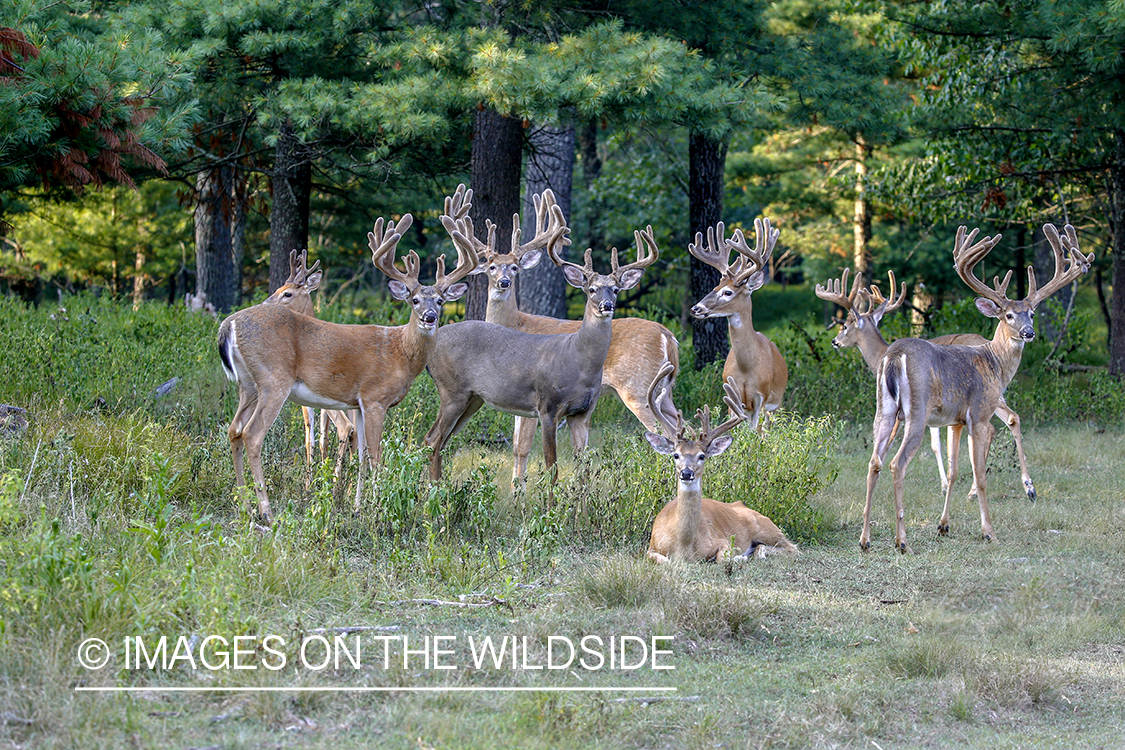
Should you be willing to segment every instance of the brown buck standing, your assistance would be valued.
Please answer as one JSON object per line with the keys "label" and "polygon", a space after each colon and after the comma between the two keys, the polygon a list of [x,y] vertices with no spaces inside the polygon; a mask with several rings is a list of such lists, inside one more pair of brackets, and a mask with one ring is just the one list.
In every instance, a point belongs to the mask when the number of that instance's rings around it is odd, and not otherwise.
{"label": "brown buck standing", "polygon": [[390,278],[389,287],[394,298],[409,301],[412,312],[408,324],[395,327],[335,324],[296,313],[280,305],[256,305],[233,314],[220,325],[218,344],[226,377],[238,383],[240,400],[229,430],[237,484],[244,487],[242,448],[246,448],[261,516],[268,522],[272,519],[261,463],[263,437],[287,400],[309,407],[343,410],[355,408],[360,465],[355,504],[358,510],[364,486],[364,453],[375,468],[381,459],[381,437],[386,411],[403,399],[414,379],[424,367],[438,328],[442,304],[460,298],[468,287],[460,282],[475,266],[475,258],[460,253],[455,271],[445,275],[444,257],[438,257],[436,283],[429,287],[418,282],[419,258],[412,250],[405,259],[405,273],[393,264],[397,244],[413,220],[408,213],[396,225],[379,219],[369,237],[374,265]]}
{"label": "brown buck standing", "polygon": [[[841,305],[848,313],[832,343],[835,348],[857,347],[871,372],[875,374],[888,346],[879,329],[879,324],[885,314],[898,309],[906,298],[905,282],[901,286],[899,293],[895,295],[896,279],[893,271],[889,272],[891,299],[885,299],[876,285],[872,284],[870,290],[860,289],[858,276],[849,294],[844,294],[850,269],[844,269],[840,279],[828,279],[826,286],[816,285],[815,292],[819,298]],[[1024,491],[1031,502],[1036,499],[1036,492],[1029,473],[1023,442],[1019,415],[1009,407],[1002,396],[994,415],[1001,419],[1012,433],[1016,447]],[[943,494],[947,493],[950,482],[956,482],[958,467],[951,464],[948,478],[943,464],[939,427],[930,427],[931,449],[935,455]],[[979,345],[989,340],[977,334],[949,334],[929,339],[933,343],[943,345]],[[947,439],[952,440],[955,434],[951,427]],[[1022,350],[1015,355],[1017,369]]]}
{"label": "brown buck standing", "polygon": [[[777,241],[778,230],[772,229],[768,219],[755,219],[756,247],[751,251],[741,230],[735,230],[732,239],[724,239],[725,227],[722,222],[708,229],[707,246],[703,245],[702,233],[697,233],[694,245],[689,243],[689,253],[721,273],[720,283],[690,310],[696,318],[727,317],[730,348],[723,371],[724,382],[733,378],[738,397],[749,413],[751,429],[760,430],[759,420],[779,408],[788,380],[788,369],[778,347],[764,335],[753,328],[751,294],[765,283],[765,267]],[[734,265],[729,264],[730,249],[739,252]]]}
{"label": "brown buck standing", "polygon": [[[537,222],[536,238],[521,244],[518,213],[513,218],[512,246],[509,253],[499,253],[496,248],[496,234],[490,222],[487,227],[487,242],[480,241],[475,235],[471,219],[467,214],[473,194],[461,184],[454,195],[454,206],[446,210],[448,231],[470,241],[480,263],[474,273],[488,273],[488,296],[485,321],[504,327],[535,334],[573,333],[581,327],[582,321],[560,319],[526,313],[518,309],[514,283],[520,271],[530,269],[539,263],[547,237],[558,229],[549,223],[556,201],[549,188],[540,196],[533,196]],[[602,387],[617,396],[647,429],[657,429],[658,422],[646,399],[648,385],[665,360],[665,350],[673,366],[666,383],[668,394],[678,369],[679,345],[672,333],[660,323],[638,318],[614,318],[611,325],[612,334],[602,373]],[[524,482],[538,419],[516,416],[513,443],[514,458],[512,480],[513,487]],[[584,435],[572,433],[572,444],[577,453],[585,448]],[[662,407],[668,413],[675,412],[669,397]]]}
{"label": "brown buck standing", "polygon": [[[560,217],[546,249],[551,259],[561,267],[568,283],[585,291],[588,297],[581,327],[574,333],[546,335],[533,334],[481,321],[466,321],[441,328],[427,368],[437,387],[441,403],[437,419],[424,440],[433,450],[430,474],[432,482],[441,478],[441,454],[449,440],[484,403],[501,411],[541,421],[545,464],[552,473],[556,460],[556,427],[566,418],[576,445],[585,445],[591,416],[601,390],[603,366],[610,347],[612,318],[618,293],[639,283],[644,268],[656,261],[658,253],[651,228],[634,234],[639,247],[647,248],[636,262],[619,267],[616,248],[612,252],[612,273],[606,276],[593,271],[590,249],[586,251],[584,267],[562,260],[553,250],[569,230],[561,218],[561,208],[553,207]],[[468,237],[452,230],[460,253],[471,247]]]}
{"label": "brown buck standing", "polygon": [[[975,304],[984,315],[999,320],[993,339],[979,346],[941,345],[915,338],[900,339],[891,344],[880,362],[877,375],[877,406],[873,429],[874,450],[870,461],[860,546],[866,552],[870,545],[870,510],[874,492],[897,420],[904,420],[902,444],[891,462],[896,514],[896,548],[907,553],[903,499],[905,471],[920,444],[926,426],[952,426],[956,435],[951,441],[950,464],[956,466],[961,430],[966,427],[974,482],[970,495],[978,496],[983,539],[994,539],[985,490],[986,458],[994,432],[990,419],[1000,405],[1003,392],[1014,376],[1025,344],[1035,338],[1033,319],[1036,305],[1087,271],[1094,257],[1080,254],[1075,229],[1067,224],[1061,237],[1053,225],[1047,224],[1042,228],[1055,253],[1055,275],[1046,285],[1038,289],[1032,267],[1028,268],[1028,296],[1023,300],[1010,300],[1005,294],[1013,273],[1009,270],[1002,283],[997,277],[992,288],[976,277],[973,270],[1001,237],[986,237],[973,245],[978,229],[967,234],[964,225],[957,230],[954,249],[955,268],[963,281],[979,296]],[[942,516],[937,527],[940,535],[948,534],[952,482],[947,490]]]}
{"label": "brown buck standing", "polygon": [[[712,429],[709,410],[706,406],[697,412],[701,427],[694,439],[688,437],[681,412],[677,412],[674,420],[662,416],[662,428],[671,438],[652,432],[645,432],[645,438],[658,454],[672,456],[677,480],[677,495],[663,507],[654,521],[647,557],[656,562],[666,562],[671,559],[694,561],[721,561],[734,556],[750,557],[776,553],[797,554],[797,548],[769,518],[745,506],[742,502],[724,503],[702,496],[701,476],[705,460],[721,455],[732,443],[733,439],[727,432],[746,418],[732,379],[724,383],[724,399],[732,416],[725,422]],[[658,386],[671,366],[669,362],[653,381],[647,397],[650,402],[660,402]]]}
{"label": "brown buck standing", "polygon": [[[295,312],[312,317],[316,317],[311,295],[320,285],[322,273],[318,271],[319,260],[311,268],[307,268],[307,250],[290,250],[290,275],[285,282],[261,304],[277,304],[285,306]],[[336,429],[339,446],[334,474],[338,479],[345,459],[350,448],[354,447],[356,435],[353,421],[345,411],[322,409],[320,416],[320,436],[319,447],[322,458],[327,449],[326,436],[327,424],[330,420]],[[315,413],[311,407],[301,407],[305,430],[306,460],[312,463],[316,431]]]}

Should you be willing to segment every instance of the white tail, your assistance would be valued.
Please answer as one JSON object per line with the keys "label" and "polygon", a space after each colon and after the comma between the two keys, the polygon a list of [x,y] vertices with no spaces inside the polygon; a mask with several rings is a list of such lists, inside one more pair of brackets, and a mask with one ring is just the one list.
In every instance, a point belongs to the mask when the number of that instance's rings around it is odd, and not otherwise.
{"label": "white tail", "polygon": [[[797,554],[797,548],[769,518],[745,506],[742,502],[724,503],[702,496],[701,476],[705,461],[720,455],[732,444],[733,438],[727,432],[746,418],[732,379],[724,383],[724,400],[733,416],[712,429],[709,410],[706,406],[696,413],[701,426],[694,438],[688,436],[681,413],[677,412],[674,419],[662,419],[663,435],[646,431],[645,438],[658,454],[672,456],[677,480],[677,495],[661,509],[653,524],[647,558],[666,563],[669,559],[719,561],[735,556],[764,556],[771,553]],[[670,362],[653,381],[647,399],[657,405],[663,398],[661,383]]]}
{"label": "white tail", "polygon": [[[725,239],[725,225],[721,222],[708,230],[706,247],[701,233],[696,234],[695,242],[689,245],[689,252],[696,258],[719,271],[721,275],[720,283],[690,310],[696,318],[727,317],[730,348],[723,371],[724,382],[733,378],[739,400],[748,410],[751,427],[758,431],[760,419],[779,408],[788,380],[788,368],[777,346],[765,336],[753,328],[751,294],[765,283],[765,269],[777,241],[778,230],[772,229],[768,219],[755,219],[756,247],[750,249],[741,230],[735,230],[732,239]],[[728,263],[731,249],[739,252],[735,264]]]}
{"label": "white tail", "polygon": [[[488,298],[485,321],[505,327],[536,334],[574,333],[582,326],[582,320],[564,320],[522,312],[518,309],[514,283],[520,271],[530,269],[539,263],[548,238],[558,228],[549,220],[557,201],[550,189],[533,198],[537,221],[536,237],[526,243],[520,243],[518,214],[513,217],[512,247],[507,254],[496,250],[496,233],[490,223],[487,227],[487,242],[476,239],[467,210],[471,206],[472,190],[465,192],[463,184],[454,195],[454,207],[447,207],[446,215],[456,217],[447,227],[470,241],[480,262],[474,273],[488,273]],[[666,401],[660,405],[669,416],[675,412],[670,396],[672,383],[678,372],[679,346],[673,334],[664,326],[656,322],[638,318],[613,318],[609,350],[602,371],[602,386],[618,397],[647,429],[654,430],[660,424],[648,405],[646,394],[649,385],[667,358],[674,367],[666,376]],[[537,425],[537,419],[515,416],[514,455],[512,480],[513,486],[523,483]],[[586,434],[572,431],[572,445],[577,453],[586,447]]]}
{"label": "white tail", "polygon": [[861,550],[870,547],[870,510],[874,491],[897,419],[904,420],[902,444],[891,462],[896,512],[896,548],[907,553],[903,500],[904,478],[910,461],[919,446],[925,426],[951,426],[956,436],[950,440],[950,483],[938,529],[940,535],[948,534],[952,487],[955,480],[961,430],[967,427],[973,477],[972,494],[979,499],[982,535],[987,540],[994,540],[985,490],[986,458],[994,432],[990,419],[1001,403],[1002,395],[1017,370],[1024,345],[1035,338],[1033,323],[1034,309],[1046,297],[1085,273],[1094,259],[1079,252],[1076,231],[1067,224],[1063,238],[1049,223],[1043,229],[1055,252],[1055,275],[1041,290],[1035,285],[1033,269],[1029,267],[1029,294],[1025,300],[1010,300],[1005,293],[1013,272],[1009,271],[1002,283],[997,277],[991,289],[974,275],[973,269],[1001,238],[986,237],[974,244],[977,230],[967,233],[964,225],[958,229],[953,252],[957,274],[979,296],[975,303],[982,313],[999,321],[993,339],[979,346],[941,345],[915,338],[900,339],[889,346],[879,365],[877,376],[877,406],[874,424],[874,448],[868,471]]}
{"label": "white tail", "polygon": [[436,283],[429,287],[418,282],[419,258],[413,250],[405,257],[405,273],[394,265],[395,248],[412,220],[408,213],[396,225],[379,219],[369,237],[374,264],[390,278],[389,287],[394,298],[410,301],[411,315],[408,324],[396,327],[334,324],[296,313],[280,305],[256,305],[233,314],[220,325],[218,344],[225,372],[239,385],[240,402],[229,430],[237,484],[243,485],[242,448],[246,446],[261,516],[268,522],[272,517],[260,460],[263,437],[287,399],[309,407],[341,410],[355,409],[360,465],[355,502],[358,510],[364,486],[364,452],[374,468],[381,458],[381,437],[386,411],[400,402],[425,364],[434,341],[442,305],[463,295],[467,288],[460,280],[472,270],[476,259],[460,253],[456,269],[446,276],[443,257],[438,258]]}

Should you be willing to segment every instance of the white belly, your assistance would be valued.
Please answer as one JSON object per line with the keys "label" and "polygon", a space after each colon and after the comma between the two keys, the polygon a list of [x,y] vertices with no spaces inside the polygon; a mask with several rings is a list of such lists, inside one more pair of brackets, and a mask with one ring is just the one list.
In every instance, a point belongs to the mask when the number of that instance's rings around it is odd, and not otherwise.
{"label": "white belly", "polygon": [[302,381],[296,381],[292,387],[288,399],[293,402],[303,406],[322,409],[345,410],[356,408],[358,404],[351,404],[318,395],[312,391]]}

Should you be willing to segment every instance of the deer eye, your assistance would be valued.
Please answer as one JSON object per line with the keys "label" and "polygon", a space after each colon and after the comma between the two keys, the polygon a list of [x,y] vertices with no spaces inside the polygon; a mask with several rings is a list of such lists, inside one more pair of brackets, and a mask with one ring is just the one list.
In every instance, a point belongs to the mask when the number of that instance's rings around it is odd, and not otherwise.
{"label": "deer eye", "polygon": [[1035,311],[1033,310],[1032,309],[1029,313],[1031,318],[1034,318],[1035,316]]}
{"label": "deer eye", "polygon": [[680,455],[678,452],[672,454],[672,456],[674,460],[679,460],[681,456]]}
{"label": "deer eye", "polygon": [[283,298],[290,298],[292,297],[292,293],[290,292],[286,292],[283,294]]}
{"label": "deer eye", "polygon": [[723,298],[724,297],[730,297],[734,294],[733,290],[729,289],[724,289],[722,293]]}
{"label": "deer eye", "polygon": [[496,270],[496,266],[497,265],[493,264],[489,266],[489,272],[494,271]]}
{"label": "deer eye", "polygon": [[420,304],[421,299],[417,297],[413,297],[411,301],[412,305],[416,305]]}

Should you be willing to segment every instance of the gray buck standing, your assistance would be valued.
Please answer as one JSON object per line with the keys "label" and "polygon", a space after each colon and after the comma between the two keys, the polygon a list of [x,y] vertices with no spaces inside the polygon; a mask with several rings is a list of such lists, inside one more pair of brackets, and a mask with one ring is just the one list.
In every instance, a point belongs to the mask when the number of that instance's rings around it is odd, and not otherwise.
{"label": "gray buck standing", "polygon": [[[845,268],[840,279],[829,279],[825,286],[817,285],[815,291],[818,297],[845,307],[846,316],[837,335],[832,339],[833,346],[837,348],[857,347],[871,372],[875,375],[888,345],[878,328],[884,315],[899,308],[905,299],[905,282],[895,294],[896,280],[893,271],[889,272],[891,299],[884,298],[877,285],[872,284],[869,291],[861,288],[858,275],[849,294],[845,294],[849,269]],[[1012,433],[1017,451],[1023,488],[1029,500],[1036,500],[1036,492],[1030,476],[1022,438],[1020,417],[1001,396],[995,415],[1001,419]],[[951,463],[948,477],[943,462],[939,427],[930,427],[931,447],[936,459],[943,496],[948,490],[949,484],[957,479],[958,467]],[[946,334],[928,340],[933,343],[943,345],[981,345],[989,340],[977,334]],[[948,433],[949,441],[956,435],[951,426]],[[1017,354],[1016,367],[1022,352]]]}
{"label": "gray buck standing", "polygon": [[358,510],[364,487],[364,455],[377,468],[381,457],[381,437],[387,410],[399,403],[424,367],[434,342],[443,303],[460,298],[468,288],[461,280],[475,267],[475,258],[459,252],[457,267],[446,275],[443,256],[438,258],[435,285],[422,285],[418,280],[420,261],[414,250],[405,257],[405,272],[395,267],[394,256],[399,241],[413,221],[408,213],[396,225],[379,219],[369,237],[374,266],[390,278],[389,289],[396,299],[410,301],[411,313],[408,323],[402,326],[350,325],[331,323],[297,313],[280,304],[257,305],[232,314],[220,326],[218,341],[224,372],[239,388],[239,404],[229,429],[237,485],[244,486],[242,450],[247,452],[260,514],[267,523],[273,520],[260,458],[264,436],[287,400],[314,408],[356,411],[357,452],[360,459],[355,505]]}
{"label": "gray buck standing", "polygon": [[[446,228],[452,236],[468,239],[480,263],[473,273],[486,273],[488,278],[487,322],[534,334],[573,333],[581,327],[582,321],[561,319],[522,312],[518,309],[515,282],[520,271],[532,268],[539,263],[549,236],[559,228],[549,224],[557,201],[549,189],[533,199],[536,212],[537,235],[528,242],[521,242],[519,214],[513,215],[513,231],[510,252],[502,253],[497,250],[495,228],[489,223],[486,230],[487,242],[476,238],[469,212],[473,192],[460,185],[453,197],[454,206],[446,210]],[[672,333],[660,323],[640,318],[616,318],[612,320],[610,344],[602,372],[602,388],[616,395],[647,429],[657,429],[658,422],[646,399],[648,385],[665,360],[664,351],[674,366],[666,376],[669,395],[678,367],[679,345]],[[513,440],[513,486],[523,484],[537,426],[536,418],[516,416]],[[585,449],[585,434],[572,431],[572,442],[576,451]],[[668,415],[675,411],[669,398],[661,406]]]}
{"label": "gray buck standing", "polygon": [[[1028,296],[1023,300],[1011,300],[1005,295],[1013,272],[1009,270],[1002,283],[997,276],[992,289],[975,276],[973,269],[1001,238],[986,237],[973,245],[978,229],[967,234],[964,225],[957,230],[953,254],[957,274],[979,296],[975,304],[981,313],[998,321],[993,339],[981,345],[941,345],[915,338],[900,339],[888,346],[877,372],[877,406],[873,429],[874,450],[869,465],[860,547],[866,552],[870,546],[870,511],[875,488],[898,420],[904,423],[902,442],[891,463],[896,515],[896,549],[907,553],[903,500],[904,480],[908,465],[921,443],[926,427],[951,426],[956,436],[950,439],[950,464],[957,464],[961,430],[967,428],[973,479],[971,494],[978,496],[983,539],[994,540],[985,490],[987,455],[994,432],[990,419],[1002,403],[1003,393],[1017,371],[1024,345],[1035,338],[1033,320],[1035,308],[1046,298],[1087,271],[1094,258],[1080,253],[1075,229],[1067,224],[1062,235],[1049,223],[1042,229],[1055,253],[1055,276],[1041,288],[1037,286],[1033,268],[1028,267]],[[953,483],[949,484],[938,529],[940,535],[948,534]]]}
{"label": "gray buck standing", "polygon": [[[552,208],[559,215],[547,247],[548,256],[561,267],[568,283],[585,291],[587,298],[583,320],[577,332],[546,335],[529,333],[481,321],[466,321],[441,328],[428,368],[440,396],[439,414],[424,441],[433,449],[430,474],[432,482],[441,479],[442,452],[449,440],[483,404],[520,417],[537,418],[542,424],[544,459],[553,481],[556,458],[556,427],[565,419],[569,425],[575,446],[585,445],[591,416],[602,388],[604,364],[610,347],[612,319],[618,294],[637,285],[645,268],[657,260],[658,251],[650,229],[635,233],[638,250],[638,261],[619,267],[616,247],[612,252],[612,271],[608,276],[594,272],[590,249],[582,266],[562,260],[555,251],[555,244],[564,242],[567,229],[557,206]],[[461,253],[472,247],[470,239],[455,229],[451,232]]]}

